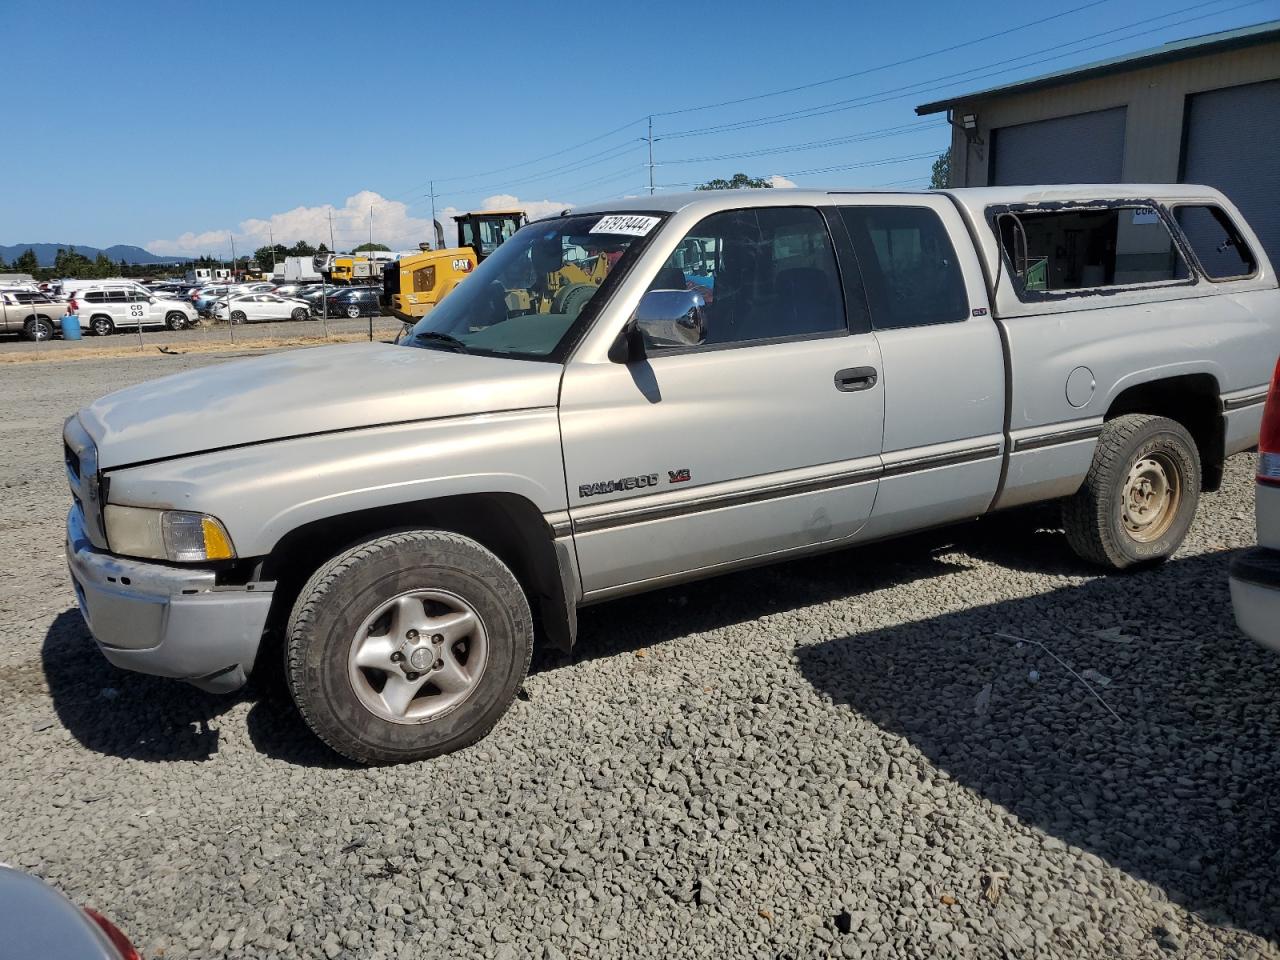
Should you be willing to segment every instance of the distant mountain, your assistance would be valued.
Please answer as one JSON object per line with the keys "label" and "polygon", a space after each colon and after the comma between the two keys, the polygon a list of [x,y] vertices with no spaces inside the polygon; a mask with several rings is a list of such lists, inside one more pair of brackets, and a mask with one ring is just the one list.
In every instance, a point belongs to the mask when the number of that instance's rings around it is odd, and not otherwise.
{"label": "distant mountain", "polygon": [[82,244],[34,243],[6,246],[0,244],[0,257],[7,263],[11,263],[27,249],[33,249],[41,267],[50,267],[54,265],[56,253],[59,248],[68,249],[74,246],[77,252],[91,259],[95,259],[100,252],[105,253],[110,260],[117,262],[123,260],[130,264],[157,264],[189,262],[191,257],[156,255],[138,246],[128,245],[114,245],[104,249]]}

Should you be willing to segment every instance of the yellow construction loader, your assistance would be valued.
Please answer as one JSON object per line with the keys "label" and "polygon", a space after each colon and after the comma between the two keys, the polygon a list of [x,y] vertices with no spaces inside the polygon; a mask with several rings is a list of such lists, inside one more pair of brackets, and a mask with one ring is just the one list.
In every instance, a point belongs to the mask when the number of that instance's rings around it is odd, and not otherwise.
{"label": "yellow construction loader", "polygon": [[443,239],[437,222],[437,249],[429,249],[425,243],[420,253],[401,257],[383,268],[383,306],[406,323],[414,323],[452,291],[486,257],[528,221],[523,210],[494,210],[468,213],[455,217],[461,246],[442,249]]}

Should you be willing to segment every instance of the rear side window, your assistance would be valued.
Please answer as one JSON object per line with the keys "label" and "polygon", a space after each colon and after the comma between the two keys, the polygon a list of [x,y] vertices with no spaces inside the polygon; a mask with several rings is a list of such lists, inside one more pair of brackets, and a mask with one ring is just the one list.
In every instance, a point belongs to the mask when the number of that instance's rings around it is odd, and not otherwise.
{"label": "rear side window", "polygon": [[1042,295],[1110,287],[1185,280],[1189,276],[1187,266],[1159,212],[1152,206],[1135,205],[1119,207],[1074,207],[1051,210],[1021,209],[996,213],[995,220],[1007,269],[1011,271],[1019,298],[1026,300]]}
{"label": "rear side window", "polygon": [[83,295],[82,299],[90,303],[101,303],[106,301],[106,297],[104,293],[100,292],[90,292]]}
{"label": "rear side window", "polygon": [[1193,253],[1209,279],[1218,280],[1247,277],[1256,272],[1256,260],[1243,237],[1224,210],[1215,205],[1180,205],[1174,208],[1174,218],[1185,236]]}
{"label": "rear side window", "polygon": [[126,292],[119,290],[108,291],[106,295],[107,301],[113,303],[121,303],[129,301],[129,297]]}
{"label": "rear side window", "polygon": [[963,276],[954,247],[943,223],[933,210],[923,207],[893,207],[857,206],[839,208],[855,247],[871,312],[872,325],[878,329],[890,329],[962,321],[970,314]]}

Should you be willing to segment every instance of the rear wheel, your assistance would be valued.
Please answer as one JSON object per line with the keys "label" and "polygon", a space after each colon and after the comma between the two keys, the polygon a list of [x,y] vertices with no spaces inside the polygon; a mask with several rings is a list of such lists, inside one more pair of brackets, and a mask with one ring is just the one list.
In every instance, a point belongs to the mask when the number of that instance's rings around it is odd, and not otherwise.
{"label": "rear wheel", "polygon": [[246,319],[246,314],[242,311],[232,311],[230,315],[230,323],[237,324],[243,323]]}
{"label": "rear wheel", "polygon": [[28,319],[24,324],[23,335],[25,339],[33,341],[44,341],[49,340],[53,337],[54,329],[52,323],[47,317],[37,316]]}
{"label": "rear wheel", "polygon": [[170,311],[165,318],[165,323],[169,330],[175,331],[183,329],[187,324],[187,318],[184,313],[177,311]]}
{"label": "rear wheel", "polygon": [[532,648],[532,624],[527,599],[513,574],[496,556],[472,539],[444,531],[422,530],[386,535],[359,545],[330,560],[311,577],[296,601],[287,629],[287,677],[292,695],[310,729],[338,752],[361,763],[380,764],[418,760],[458,750],[482,738],[508,709],[527,671]]}
{"label": "rear wheel", "polygon": [[1184,427],[1171,419],[1144,414],[1129,414],[1107,422],[1100,437],[1088,475],[1081,489],[1063,504],[1063,519],[1069,543],[1078,555],[1094,564],[1120,569],[1159,562],[1171,556],[1182,543],[1194,519],[1200,491],[1201,464],[1195,442]]}
{"label": "rear wheel", "polygon": [[359,307],[355,305],[350,305],[347,309],[346,313],[349,318],[355,319],[360,317],[361,311]]}
{"label": "rear wheel", "polygon": [[553,313],[563,314],[572,317],[576,317],[598,288],[594,284],[581,283],[567,286],[557,293],[553,299],[552,308]]}
{"label": "rear wheel", "polygon": [[109,336],[114,332],[115,328],[114,321],[110,317],[102,315],[91,317],[90,324],[90,328],[95,336]]}

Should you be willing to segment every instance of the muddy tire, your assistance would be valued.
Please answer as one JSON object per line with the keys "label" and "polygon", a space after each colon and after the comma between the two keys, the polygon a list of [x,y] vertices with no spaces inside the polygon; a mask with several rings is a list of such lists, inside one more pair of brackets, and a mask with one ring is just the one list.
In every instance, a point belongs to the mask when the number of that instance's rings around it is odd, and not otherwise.
{"label": "muddy tire", "polygon": [[534,637],[528,601],[514,575],[496,556],[472,539],[444,531],[421,530],[395,533],[364,542],[331,559],[312,575],[297,598],[286,631],[286,678],[294,700],[308,726],[337,752],[362,764],[388,764],[419,760],[459,750],[481,739],[507,711],[526,675]]}
{"label": "muddy tire", "polygon": [[1116,570],[1157,563],[1169,558],[1180,546],[1193,522],[1200,494],[1201,466],[1196,444],[1184,426],[1170,419],[1144,414],[1128,414],[1106,422],[1082,489],[1063,503],[1063,521],[1070,546],[1083,560]]}

